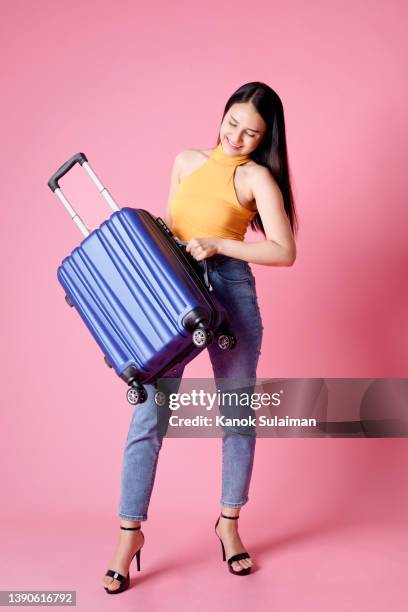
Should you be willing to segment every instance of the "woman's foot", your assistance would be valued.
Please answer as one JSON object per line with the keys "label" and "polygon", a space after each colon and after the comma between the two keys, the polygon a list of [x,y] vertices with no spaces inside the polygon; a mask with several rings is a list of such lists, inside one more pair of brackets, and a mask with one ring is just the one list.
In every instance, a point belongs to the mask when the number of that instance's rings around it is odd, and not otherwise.
{"label": "woman's foot", "polygon": [[[119,542],[109,565],[108,564],[109,569],[116,571],[124,576],[127,576],[130,564],[136,552],[143,546],[144,540],[144,536],[141,530],[133,531],[120,529]],[[102,580],[105,587],[106,587],[110,590],[116,590],[122,584],[117,580],[109,576],[104,576]],[[122,521],[121,525],[125,527],[136,527],[140,525],[140,522],[136,521]]]}
{"label": "woman's foot", "polygon": [[[225,549],[225,553],[227,561],[231,556],[247,551],[243,545],[238,532],[238,521],[224,518],[220,514],[219,522],[216,528],[216,533],[222,541]],[[232,568],[236,571],[240,571],[244,568],[252,566],[253,562],[251,558],[246,558],[232,563]],[[224,508],[221,513],[231,516],[236,516],[238,515]]]}

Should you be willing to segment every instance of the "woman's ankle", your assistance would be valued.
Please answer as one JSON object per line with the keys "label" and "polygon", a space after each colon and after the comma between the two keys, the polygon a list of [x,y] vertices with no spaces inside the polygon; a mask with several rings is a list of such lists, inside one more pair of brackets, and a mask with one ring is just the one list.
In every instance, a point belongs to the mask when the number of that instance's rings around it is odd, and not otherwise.
{"label": "woman's ankle", "polygon": [[141,521],[135,521],[123,519],[121,519],[120,522],[120,526],[123,527],[132,528],[137,527],[141,527]]}
{"label": "woman's ankle", "polygon": [[235,507],[237,508],[231,507],[221,506],[221,514],[226,516],[229,517],[239,517],[241,508],[239,507]]}

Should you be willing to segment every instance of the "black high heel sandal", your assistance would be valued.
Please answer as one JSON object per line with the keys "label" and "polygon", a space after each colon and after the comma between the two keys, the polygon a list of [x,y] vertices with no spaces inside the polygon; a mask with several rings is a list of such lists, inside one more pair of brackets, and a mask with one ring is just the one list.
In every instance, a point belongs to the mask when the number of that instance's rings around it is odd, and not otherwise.
{"label": "black high heel sandal", "polygon": [[[229,566],[229,570],[232,574],[237,575],[248,575],[251,571],[251,567],[244,568],[239,571],[232,569],[232,563],[246,558],[250,558],[249,552],[245,552],[239,553],[230,557],[227,562]],[[219,523],[220,517],[218,517],[215,526],[215,532],[221,543],[223,557],[223,561],[226,561],[225,550],[223,543],[221,539],[217,534],[216,529]],[[227,516],[221,513],[222,517],[233,520],[238,520],[239,516],[231,517],[232,516]]]}
{"label": "black high heel sandal", "polygon": [[[119,587],[115,590],[111,590],[105,586],[105,591],[110,594],[116,594],[124,591],[128,589],[130,582],[130,578],[129,571],[126,577],[115,571],[109,569],[104,576],[109,576],[121,583]],[[140,571],[140,557],[141,549],[144,543],[144,539],[142,545],[132,558],[131,563],[136,555],[137,566],[137,570]],[[121,529],[126,530],[131,530],[133,531],[141,529],[141,526],[137,527],[128,527],[120,526]]]}

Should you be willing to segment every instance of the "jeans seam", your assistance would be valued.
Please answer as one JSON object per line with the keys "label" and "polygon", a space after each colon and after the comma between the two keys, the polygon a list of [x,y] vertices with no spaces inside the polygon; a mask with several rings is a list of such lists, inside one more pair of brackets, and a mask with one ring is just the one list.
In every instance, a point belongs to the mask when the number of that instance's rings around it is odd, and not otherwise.
{"label": "jeans seam", "polygon": [[157,469],[159,455],[161,448],[161,443],[156,456],[156,457],[152,471],[152,476],[149,484],[148,493],[146,496],[145,503],[145,513],[147,514],[149,504],[153,489],[154,482]]}

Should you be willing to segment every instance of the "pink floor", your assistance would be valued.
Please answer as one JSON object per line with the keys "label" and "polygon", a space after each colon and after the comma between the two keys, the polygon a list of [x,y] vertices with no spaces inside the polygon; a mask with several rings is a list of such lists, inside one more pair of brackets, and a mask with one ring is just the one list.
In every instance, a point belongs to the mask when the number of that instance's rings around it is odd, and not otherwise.
{"label": "pink floor", "polygon": [[156,509],[144,526],[146,541],[141,557],[142,572],[137,573],[131,565],[131,586],[127,592],[112,596],[105,594],[101,581],[117,537],[117,525],[109,519],[92,520],[88,518],[81,520],[58,517],[34,521],[26,517],[2,523],[2,547],[1,590],[37,590],[48,589],[77,590],[77,609],[86,611],[129,610],[156,612],[219,612],[249,610],[354,612],[406,612],[408,608],[407,582],[408,578],[408,524],[403,522],[368,522],[347,521],[347,516],[294,522],[283,515],[278,519],[276,513],[267,519],[252,511],[241,517],[240,533],[257,562],[256,568],[250,576],[238,577],[231,575],[222,561],[220,545],[213,532],[214,517],[202,514],[161,517]]}

